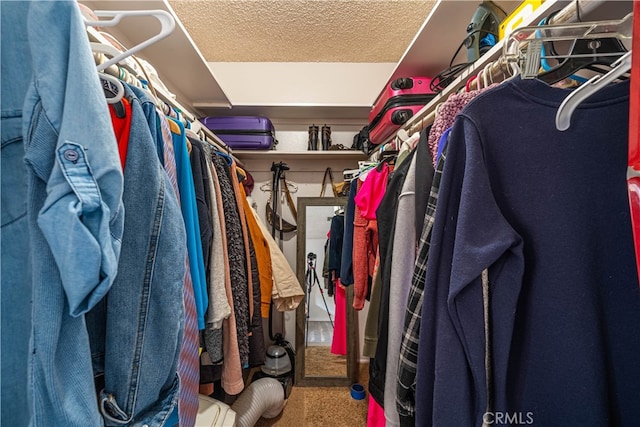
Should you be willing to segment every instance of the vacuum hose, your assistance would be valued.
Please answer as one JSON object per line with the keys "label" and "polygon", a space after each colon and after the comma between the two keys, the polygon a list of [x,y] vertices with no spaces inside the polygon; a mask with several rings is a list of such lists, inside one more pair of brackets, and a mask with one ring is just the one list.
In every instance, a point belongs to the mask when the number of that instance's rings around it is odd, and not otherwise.
{"label": "vacuum hose", "polygon": [[284,406],[284,392],[282,384],[277,380],[273,378],[261,378],[251,383],[240,395],[233,404],[232,409],[237,413],[236,423],[237,427],[253,427],[261,417],[270,419],[279,415]]}

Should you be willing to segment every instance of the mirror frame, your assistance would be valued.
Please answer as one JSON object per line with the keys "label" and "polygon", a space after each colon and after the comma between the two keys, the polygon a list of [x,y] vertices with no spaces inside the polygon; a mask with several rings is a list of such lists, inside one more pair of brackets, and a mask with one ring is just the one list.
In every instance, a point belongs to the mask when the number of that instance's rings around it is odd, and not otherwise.
{"label": "mirror frame", "polygon": [[358,341],[357,314],[353,306],[353,286],[346,286],[346,316],[347,354],[346,358],[347,368],[347,377],[339,377],[305,376],[305,329],[306,285],[305,281],[306,257],[306,208],[313,206],[346,206],[347,198],[339,197],[297,197],[297,228],[296,267],[298,280],[305,289],[305,299],[301,302],[296,310],[296,329],[295,338],[296,345],[295,368],[295,385],[300,386],[349,386],[357,381],[358,369]]}

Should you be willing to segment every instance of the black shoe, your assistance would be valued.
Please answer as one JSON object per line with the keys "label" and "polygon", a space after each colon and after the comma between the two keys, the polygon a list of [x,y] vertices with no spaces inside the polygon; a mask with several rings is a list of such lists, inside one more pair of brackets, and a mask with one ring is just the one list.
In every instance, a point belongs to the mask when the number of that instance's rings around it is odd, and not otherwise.
{"label": "black shoe", "polygon": [[325,150],[329,150],[331,146],[332,141],[331,138],[331,128],[325,124],[326,125],[322,126],[321,132],[322,144],[322,149]]}
{"label": "black shoe", "polygon": [[318,150],[318,139],[319,127],[315,125],[311,125],[313,126],[309,126],[309,135],[308,146],[308,150]]}

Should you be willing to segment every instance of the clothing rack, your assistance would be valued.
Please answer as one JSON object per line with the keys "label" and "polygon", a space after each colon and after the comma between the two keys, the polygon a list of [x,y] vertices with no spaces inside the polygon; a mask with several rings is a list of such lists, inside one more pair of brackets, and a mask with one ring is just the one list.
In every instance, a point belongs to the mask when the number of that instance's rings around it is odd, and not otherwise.
{"label": "clothing rack", "polygon": [[[473,77],[482,72],[486,72],[491,80],[504,77],[509,71],[509,61],[500,54],[505,38],[492,49],[493,55],[489,52],[475,64],[468,68],[440,93],[435,97],[421,110],[417,113],[397,132],[392,136],[391,141],[397,138],[403,141],[415,133],[421,131],[434,123],[438,106],[452,94],[466,88],[473,90],[478,89],[478,79]],[[550,20],[550,24],[559,24],[575,22],[578,18],[591,12],[603,4],[605,0],[575,0],[561,10]],[[390,142],[378,145],[370,155],[370,159],[374,159],[382,147]],[[544,15],[548,15],[553,3],[549,2],[549,7],[541,6],[540,10]]]}
{"label": "clothing rack", "polygon": [[[179,112],[191,123],[191,128],[195,133],[204,135],[203,140],[217,150],[224,152],[233,157],[236,162],[239,160],[233,155],[232,151],[221,139],[205,126],[200,123],[196,115],[191,112],[179,103],[174,96],[161,87],[152,86],[155,97],[164,102],[172,108]],[[132,81],[131,76],[136,80],[138,79],[128,67],[124,67],[118,64],[115,64],[103,71],[110,74],[125,81]],[[111,46],[111,43],[93,27],[87,25],[87,32],[91,40],[106,46]],[[98,57],[100,62],[105,62],[109,59],[103,55]]]}

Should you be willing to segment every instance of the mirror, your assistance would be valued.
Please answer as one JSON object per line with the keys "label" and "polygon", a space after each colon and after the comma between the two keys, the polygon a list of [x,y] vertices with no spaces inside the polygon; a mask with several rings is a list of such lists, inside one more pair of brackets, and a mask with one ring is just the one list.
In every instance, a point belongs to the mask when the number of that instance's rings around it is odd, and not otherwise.
{"label": "mirror", "polygon": [[[334,289],[330,280],[326,280],[323,274],[325,263],[325,245],[328,245],[328,235],[332,227],[332,221],[344,221],[345,198],[313,197],[299,197],[297,203],[298,212],[297,253],[297,277],[305,289],[305,300],[298,306],[296,314],[296,385],[307,386],[348,386],[357,381],[357,340],[356,311],[352,308],[353,298],[353,286],[348,286],[343,289]],[[344,229],[336,224],[333,229]]]}

